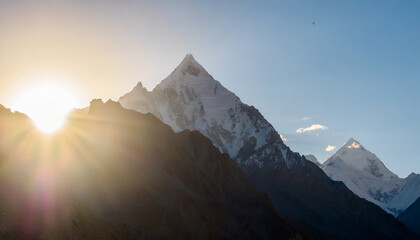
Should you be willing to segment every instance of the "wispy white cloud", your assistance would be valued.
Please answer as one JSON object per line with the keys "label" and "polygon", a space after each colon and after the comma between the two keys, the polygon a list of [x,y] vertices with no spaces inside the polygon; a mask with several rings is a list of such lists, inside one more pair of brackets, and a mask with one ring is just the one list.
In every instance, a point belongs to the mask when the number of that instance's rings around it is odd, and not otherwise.
{"label": "wispy white cloud", "polygon": [[320,130],[327,130],[328,128],[329,127],[322,125],[318,124],[314,124],[309,127],[305,128],[299,128],[295,131],[298,133],[302,133],[311,131]]}
{"label": "wispy white cloud", "polygon": [[333,151],[335,148],[335,146],[328,145],[325,150],[328,152]]}
{"label": "wispy white cloud", "polygon": [[287,139],[281,134],[279,134],[283,142],[287,142]]}
{"label": "wispy white cloud", "polygon": [[312,117],[308,116],[306,116],[301,119],[304,121],[306,121],[312,119]]}

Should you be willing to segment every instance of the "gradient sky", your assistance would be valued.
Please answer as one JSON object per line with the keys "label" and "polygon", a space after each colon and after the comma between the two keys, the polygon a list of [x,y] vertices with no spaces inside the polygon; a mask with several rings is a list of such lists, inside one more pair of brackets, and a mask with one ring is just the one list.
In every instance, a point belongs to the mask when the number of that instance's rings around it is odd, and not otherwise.
{"label": "gradient sky", "polygon": [[[69,88],[78,98],[81,107],[87,105],[92,98],[117,99],[140,81],[150,90],[173,70],[187,53],[191,53],[221,83],[240,97],[242,101],[259,109],[262,113],[287,140],[287,144],[294,150],[304,154],[312,153],[322,162],[335,151],[325,152],[328,145],[339,147],[352,136],[379,157],[389,169],[403,177],[412,172],[420,173],[420,156],[417,152],[419,144],[420,118],[420,1],[373,0],[287,1],[241,0],[233,1],[81,1],[28,1],[0,0],[0,103],[10,107],[20,92],[37,84],[54,82]],[[314,124],[319,124],[329,129],[297,133],[296,129],[309,127]]]}

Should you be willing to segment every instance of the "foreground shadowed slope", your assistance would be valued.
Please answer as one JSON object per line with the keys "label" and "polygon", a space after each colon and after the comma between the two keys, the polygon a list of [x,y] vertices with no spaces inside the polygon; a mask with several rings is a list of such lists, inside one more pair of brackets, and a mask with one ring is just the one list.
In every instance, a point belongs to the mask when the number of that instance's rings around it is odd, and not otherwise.
{"label": "foreground shadowed slope", "polygon": [[267,196],[259,192],[240,170],[239,166],[225,154],[221,154],[208,140],[198,132],[184,131],[176,134],[151,114],[142,114],[122,108],[118,103],[95,100],[91,105],[89,114],[74,114],[62,131],[52,136],[44,136],[37,132],[25,116],[15,115],[5,109],[0,116],[0,189],[0,239],[204,239],[300,239],[300,234],[278,217]]}
{"label": "foreground shadowed slope", "polygon": [[319,168],[299,154],[291,150],[282,140],[279,134],[274,128],[255,107],[245,104],[234,94],[217,81],[189,54],[183,60],[174,71],[150,92],[139,83],[128,93],[121,97],[119,101],[124,107],[144,113],[152,113],[176,131],[181,131],[186,129],[199,131],[209,138],[220,151],[227,153],[236,161],[247,176],[256,184],[260,191],[267,193],[280,215],[293,223],[295,227],[303,231],[308,235],[317,239],[417,239],[415,235],[392,216],[386,213],[377,206],[358,197],[341,183],[333,181]]}
{"label": "foreground shadowed slope", "polygon": [[420,198],[418,198],[415,202],[402,213],[398,216],[398,220],[399,220],[403,223],[409,228],[416,233],[420,235]]}

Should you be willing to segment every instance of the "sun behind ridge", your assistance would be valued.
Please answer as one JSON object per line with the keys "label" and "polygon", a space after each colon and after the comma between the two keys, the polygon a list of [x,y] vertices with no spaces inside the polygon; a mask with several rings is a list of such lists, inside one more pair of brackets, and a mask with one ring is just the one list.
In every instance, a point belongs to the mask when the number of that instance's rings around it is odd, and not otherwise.
{"label": "sun behind ridge", "polygon": [[33,88],[23,93],[15,105],[14,109],[26,114],[31,118],[38,129],[45,133],[52,133],[58,130],[64,123],[66,117],[70,110],[76,107],[76,100],[73,95],[61,87],[53,85],[45,85],[39,87]]}

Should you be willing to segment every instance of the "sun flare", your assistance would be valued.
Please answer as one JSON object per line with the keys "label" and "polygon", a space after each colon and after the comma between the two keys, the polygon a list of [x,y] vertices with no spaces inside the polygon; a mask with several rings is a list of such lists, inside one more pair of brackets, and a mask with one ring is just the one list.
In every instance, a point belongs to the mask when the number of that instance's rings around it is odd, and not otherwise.
{"label": "sun flare", "polygon": [[52,133],[58,130],[64,123],[66,117],[70,110],[76,107],[76,99],[72,94],[61,87],[52,85],[47,85],[43,86],[37,87],[24,92],[18,100],[14,108],[17,110],[26,114],[31,118],[38,129],[45,133]]}

